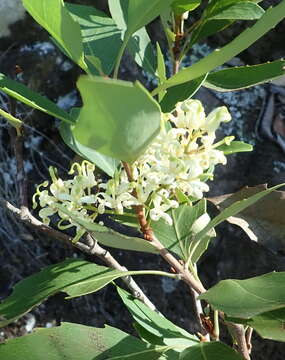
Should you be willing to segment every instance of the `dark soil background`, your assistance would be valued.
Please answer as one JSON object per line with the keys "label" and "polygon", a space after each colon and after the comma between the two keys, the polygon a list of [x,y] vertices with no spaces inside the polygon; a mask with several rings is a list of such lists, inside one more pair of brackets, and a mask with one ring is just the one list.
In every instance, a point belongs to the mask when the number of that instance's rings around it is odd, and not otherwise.
{"label": "dark soil background", "polygon": [[[274,184],[285,182],[285,80],[282,86],[269,84],[246,92],[244,97],[241,93],[222,96],[213,92],[203,89],[197,95],[209,110],[222,104],[229,106],[233,116],[232,126],[223,128],[223,135],[233,132],[239,139],[249,141],[255,145],[252,153],[233,155],[229,158],[228,165],[217,169],[215,179],[211,184],[211,196],[234,192],[246,185],[252,186],[263,183]],[[27,15],[25,19],[11,26],[11,36],[0,39],[0,72],[15,77],[15,66],[19,65],[23,70],[21,81],[67,108],[80,104],[79,96],[74,89],[80,70],[69,62],[50,42],[49,35]],[[9,295],[15,283],[47,266],[61,261],[68,257],[86,257],[82,253],[65,244],[46,238],[25,227],[5,211],[0,209],[0,300]],[[35,326],[54,326],[63,321],[75,322],[95,326],[111,325],[134,334],[130,316],[121,303],[113,286],[108,286],[95,294],[67,301],[62,294],[53,296],[26,316],[0,331],[0,341],[24,334]],[[223,225],[218,228],[218,234],[204,257],[200,260],[199,268],[206,287],[212,286],[218,281],[229,277],[243,279],[275,270],[285,271],[284,249],[281,244],[278,252],[272,252],[270,242],[264,246],[250,240],[244,232],[236,226]],[[25,131],[25,163],[28,179],[30,200],[36,185],[48,178],[48,165],[57,166],[62,177],[75,157],[74,153],[63,144],[58,133],[58,122],[48,116],[18,104],[17,113],[27,124]],[[144,277],[137,279],[142,288],[163,314],[178,325],[195,332],[190,294],[183,284],[157,277]],[[253,64],[277,59],[285,55],[283,22],[268,34],[234,60],[239,64]],[[18,194],[15,184],[15,160],[11,148],[6,124],[1,119],[0,128],[0,195],[17,205]],[[170,269],[159,257],[132,252],[110,250],[119,262],[129,269]],[[254,335],[252,360],[284,360],[285,344],[264,340]],[[209,47],[221,46],[249,24],[239,23],[234,27],[207,40]],[[123,66],[125,80],[139,77],[141,81],[147,82],[135,64],[126,55]],[[158,22],[154,21],[148,30],[164,48],[164,39]],[[0,107],[9,106],[9,98],[0,93]],[[105,0],[95,2],[102,9],[106,9]],[[268,111],[268,100],[274,97],[274,103]],[[266,7],[279,1],[265,1]],[[271,132],[263,131],[265,121]],[[72,1],[85,4],[89,1]],[[97,259],[86,258],[99,263]]]}

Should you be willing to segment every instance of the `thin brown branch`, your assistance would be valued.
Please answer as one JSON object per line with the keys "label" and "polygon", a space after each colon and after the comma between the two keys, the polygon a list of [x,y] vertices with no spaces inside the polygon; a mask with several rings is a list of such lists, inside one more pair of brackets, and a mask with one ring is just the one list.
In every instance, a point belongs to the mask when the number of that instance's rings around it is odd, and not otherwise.
{"label": "thin brown branch", "polygon": [[239,353],[247,360],[251,360],[247,342],[246,339],[245,330],[243,325],[237,324],[230,322],[226,322],[226,324],[230,332],[235,340],[236,341]]}
{"label": "thin brown branch", "polygon": [[246,332],[246,340],[247,346],[249,353],[250,355],[251,353],[252,347],[252,343],[251,339],[252,341],[253,328],[249,327]]}
{"label": "thin brown branch", "polygon": [[[121,266],[115,258],[106,250],[99,245],[97,241],[92,238],[91,235],[87,235],[86,240],[87,244],[81,243],[83,242],[72,243],[72,238],[60,231],[54,229],[44,224],[32,215],[27,208],[24,212],[7,201],[0,198],[0,204],[7,209],[19,219],[26,224],[54,239],[63,241],[70,246],[74,246],[83,252],[91,256],[95,256],[101,259],[107,266],[120,271],[128,271],[125,267]],[[121,278],[134,296],[141,301],[152,310],[157,311],[155,306],[147,297],[142,290],[131,276],[126,276]]]}

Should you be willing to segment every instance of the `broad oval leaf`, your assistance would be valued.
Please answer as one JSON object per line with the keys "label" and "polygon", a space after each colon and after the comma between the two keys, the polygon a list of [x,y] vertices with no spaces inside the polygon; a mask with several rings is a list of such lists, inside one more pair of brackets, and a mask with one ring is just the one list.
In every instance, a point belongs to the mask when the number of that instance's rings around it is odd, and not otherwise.
{"label": "broad oval leaf", "polygon": [[[91,6],[79,5],[66,3],[66,6],[72,16],[80,25],[84,51],[85,56],[93,56],[100,59],[102,70],[106,75],[109,75],[113,69],[117,55],[121,45],[121,32],[112,19],[102,12]],[[91,74],[98,74],[97,70],[93,70],[89,65],[89,73],[91,70]]]}
{"label": "broad oval leaf", "polygon": [[284,286],[285,276],[285,272],[274,272],[245,280],[237,280],[233,279],[223,280],[200,296],[199,298],[205,300],[213,306],[214,308],[224,312],[227,316],[247,319],[266,312],[279,309],[285,307],[285,290]]}
{"label": "broad oval leaf", "polygon": [[171,6],[175,14],[183,14],[184,12],[191,11],[195,10],[201,4],[201,0],[174,0]]}
{"label": "broad oval leaf", "polygon": [[232,1],[232,5],[223,7],[222,5],[226,1],[219,1],[220,6],[219,6],[210,14],[208,16],[209,19],[230,20],[234,19],[241,20],[253,20],[258,19],[264,14],[264,10],[260,6],[253,2],[249,1],[235,1],[237,0]]}
{"label": "broad oval leaf", "polygon": [[170,6],[173,0],[154,0],[147,2],[144,0],[109,0],[109,6],[112,16],[117,23],[120,28],[126,29],[126,33],[125,37],[128,37],[135,32],[146,25],[160,15],[162,11]]}
{"label": "broad oval leaf", "polygon": [[60,108],[54,103],[47,98],[33,91],[21,83],[15,81],[0,73],[0,90],[12,97],[35,109],[36,109],[62,120],[70,124],[74,123],[73,118],[66,112]]}
{"label": "broad oval leaf", "polygon": [[[173,225],[171,226],[167,224],[162,220],[156,221],[151,224],[153,230],[156,236],[167,249],[173,252],[182,259],[186,261],[189,255],[189,246],[191,242],[191,238],[196,235],[192,228],[193,225],[197,219],[206,213],[206,204],[205,200],[200,200],[194,207],[187,204],[180,205],[177,209],[173,209],[168,212],[172,219]],[[207,233],[199,240],[199,245],[197,245],[195,252],[192,257],[192,261],[196,262],[207,248],[210,238]]]}
{"label": "broad oval leaf", "polygon": [[[94,59],[99,59],[100,63],[100,69],[104,74],[109,75],[113,69],[121,46],[124,35],[124,28],[118,27],[114,20],[102,12],[91,6],[70,4],[66,3],[66,6],[75,20],[80,24],[84,50],[85,58],[88,68],[88,73],[92,75],[98,75],[98,60],[94,67]],[[150,39],[144,27],[133,34],[128,43],[128,50],[138,65],[154,74],[155,64],[155,58]]]}
{"label": "broad oval leaf", "polygon": [[281,309],[263,313],[254,317],[250,319],[228,318],[227,320],[237,323],[240,323],[252,327],[261,337],[272,340],[285,342],[285,330],[284,332],[285,324],[285,308]]}
{"label": "broad oval leaf", "polygon": [[128,43],[127,47],[128,51],[133,58],[140,67],[154,75],[156,67],[156,59],[154,53],[152,44],[148,34],[145,27],[142,28],[135,32],[131,37]]}
{"label": "broad oval leaf", "polygon": [[80,296],[95,292],[116,279],[130,275],[139,275],[148,274],[165,275],[173,277],[173,275],[158,271],[153,271],[149,270],[143,271],[131,271],[127,272],[116,270],[78,259],[68,259],[63,262],[53,265],[47,267],[38,273],[32,275],[17,283],[12,294],[5,299],[0,305],[0,327],[4,326],[28,312],[33,308],[41,303],[51,296],[59,292],[65,292],[71,298]]}
{"label": "broad oval leaf", "polygon": [[210,73],[207,78],[203,84],[206,87],[218,91],[231,91],[238,90],[264,83],[276,79],[285,74],[285,60],[278,60],[270,63],[268,63],[250,66],[244,66],[231,68],[218,71]]}
{"label": "broad oval leaf", "polygon": [[[115,159],[102,154],[90,148],[83,145],[75,139],[71,129],[71,125],[61,122],[59,130],[61,135],[66,145],[67,145],[74,151],[79,155],[93,163],[112,178],[119,164],[119,161]],[[80,111],[80,108],[73,108],[71,112],[72,117],[75,119],[77,118]]]}
{"label": "broad oval leaf", "polygon": [[234,350],[228,346],[220,342],[210,341],[212,342],[202,342],[198,345],[193,346],[183,351],[180,356],[180,360],[238,360],[243,360],[244,358]]}
{"label": "broad oval leaf", "polygon": [[[156,349],[152,348],[146,343],[120,330],[107,325],[103,328],[97,328],[86,326],[80,324],[68,323],[63,322],[60,326],[47,329],[43,328],[36,329],[32,334],[10,340],[3,344],[0,344],[0,355],[1,359],[10,360],[44,360],[61,360],[65,359],[72,360],[94,360],[111,359],[118,356],[123,360],[127,355],[127,359],[138,359],[143,355],[150,359],[154,360],[160,358],[162,349]],[[131,356],[133,354],[139,356],[136,358]]]}
{"label": "broad oval leaf", "polygon": [[129,82],[108,79],[96,77],[81,76],[77,84],[81,94],[84,104],[82,108],[76,124],[72,130],[76,140],[85,146],[111,157],[128,162],[134,162],[146,149],[160,130],[160,123],[161,115],[159,106],[146,90],[137,82],[133,84]]}
{"label": "broad oval leaf", "polygon": [[163,84],[152,91],[152,95],[155,95],[161,91],[173,86],[190,81],[208,72],[225,63],[232,58],[248,47],[279,23],[285,16],[285,2],[283,1],[274,7],[267,10],[263,16],[250,28],[244,31],[228,44],[220,49],[213,52],[201,60],[189,67],[181,70],[176,74],[170,78]]}
{"label": "broad oval leaf", "polygon": [[177,326],[170,321],[162,315],[150,309],[144,304],[140,301],[131,296],[128,292],[118,287],[117,288],[119,295],[135,321],[146,331],[150,334],[155,337],[156,341],[160,340],[160,341],[166,345],[173,346],[177,345],[181,348],[190,346],[195,345],[200,341],[196,336],[192,335],[183,329]]}
{"label": "broad oval leaf", "polygon": [[86,65],[84,61],[83,47],[80,28],[79,24],[74,21],[64,4],[63,0],[22,0],[24,6],[30,14],[41,26],[45,28],[56,41],[64,50],[67,55],[75,62],[79,64],[86,71]]}

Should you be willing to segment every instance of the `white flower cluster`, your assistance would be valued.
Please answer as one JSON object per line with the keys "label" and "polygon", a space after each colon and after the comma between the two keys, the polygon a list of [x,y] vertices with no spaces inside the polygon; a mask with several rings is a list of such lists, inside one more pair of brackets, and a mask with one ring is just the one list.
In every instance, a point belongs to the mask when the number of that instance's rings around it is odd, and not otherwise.
{"label": "white flower cluster", "polygon": [[[34,202],[39,196],[39,202],[42,209],[39,213],[45,224],[49,223],[49,217],[57,212],[61,219],[58,225],[62,228],[77,226],[77,234],[84,230],[58,208],[56,204],[62,204],[67,209],[86,221],[93,221],[98,214],[108,211],[123,214],[125,208],[129,209],[133,206],[144,205],[147,218],[156,221],[162,218],[171,226],[172,220],[168,213],[169,209],[179,207],[178,199],[182,196],[194,201],[203,198],[203,193],[209,190],[206,180],[213,177],[213,171],[216,164],[226,164],[226,159],[222,151],[218,150],[217,146],[225,142],[229,144],[234,137],[229,137],[215,144],[215,133],[221,122],[230,121],[231,117],[226,107],[220,107],[214,110],[206,117],[202,104],[197,100],[187,100],[177,104],[175,110],[169,114],[165,114],[162,120],[162,128],[160,133],[144,154],[130,167],[131,177],[123,167],[106,183],[99,183],[95,180],[94,173],[95,166],[87,161],[83,161],[82,165],[74,164],[69,174],[73,174],[76,166],[78,174],[71,180],[63,181],[55,176],[54,170],[50,171],[53,181],[48,190],[40,190],[41,186],[48,187],[47,181],[41,185],[34,197]],[[64,221],[69,221],[69,225],[62,225]]]}
{"label": "white flower cluster", "polygon": [[[133,205],[142,204],[146,206],[150,219],[156,221],[162,218],[171,226],[172,220],[167,211],[180,205],[177,199],[179,193],[190,197],[193,201],[203,198],[203,193],[209,190],[206,180],[213,177],[214,166],[218,164],[226,164],[224,153],[216,148],[221,142],[214,144],[215,138],[215,133],[221,122],[230,122],[231,117],[226,107],[220,107],[215,109],[206,117],[202,103],[197,100],[187,100],[177,104],[173,113],[164,115],[161,132],[147,150],[132,166],[133,174],[133,182],[129,182],[124,168],[116,182],[111,179],[112,191],[108,190],[109,182],[106,186],[107,194],[103,194],[99,205],[115,209],[119,205],[122,212],[124,206],[129,207]],[[229,144],[234,137],[227,137],[222,142]],[[111,202],[106,197],[112,194],[112,203],[117,205],[110,206]],[[135,188],[137,197],[130,195]]]}
{"label": "white flower cluster", "polygon": [[[77,163],[74,163],[69,173],[73,175],[77,167],[77,174],[72,179],[64,181],[56,176],[55,171],[52,167],[49,170],[51,176],[52,182],[50,186],[48,180],[38,186],[36,192],[33,197],[33,208],[36,208],[38,201],[41,208],[39,214],[44,224],[49,225],[51,216],[57,213],[61,219],[58,223],[58,227],[63,230],[75,226],[77,234],[74,240],[78,239],[85,233],[84,229],[70,218],[58,205],[73,213],[77,219],[88,220],[93,222],[97,214],[97,209],[93,206],[96,202],[96,196],[92,192],[97,185],[94,174],[95,166],[84,159],[81,165]],[[46,188],[49,187],[49,189],[41,190],[41,188]],[[91,215],[87,212],[91,209]]]}

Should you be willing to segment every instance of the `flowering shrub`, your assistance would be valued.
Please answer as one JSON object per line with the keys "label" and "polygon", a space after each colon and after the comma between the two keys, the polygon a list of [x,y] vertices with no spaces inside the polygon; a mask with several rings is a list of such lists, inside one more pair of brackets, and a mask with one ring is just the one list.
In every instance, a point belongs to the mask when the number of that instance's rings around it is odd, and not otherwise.
{"label": "flowering shrub", "polygon": [[[20,282],[11,294],[0,305],[0,326],[5,326],[28,312],[50,296],[62,291],[71,298],[93,293],[121,277],[131,294],[116,285],[119,296],[132,315],[138,338],[108,326],[102,329],[67,323],[0,344],[0,359],[27,360],[78,360],[123,359],[217,360],[250,360],[251,337],[253,329],[265,338],[284,341],[285,293],[282,285],[285,280],[285,272],[276,272],[244,280],[224,280],[209,289],[205,288],[199,274],[199,260],[206,251],[218,224],[241,213],[237,222],[246,231],[253,222],[255,230],[259,225],[259,217],[266,212],[263,208],[250,217],[245,210],[266,196],[281,201],[283,194],[275,190],[282,186],[246,188],[236,193],[212,200],[219,205],[220,214],[211,219],[207,211],[207,200],[204,196],[214,175],[215,165],[225,165],[229,154],[252,150],[251,146],[235,140],[233,136],[216,139],[216,132],[221,123],[230,121],[231,117],[226,107],[218,107],[206,116],[202,104],[191,98],[201,86],[220,91],[235,91],[285,75],[285,63],[283,59],[263,64],[216,70],[220,66],[249,46],[283,19],[285,12],[285,0],[265,11],[256,1],[212,0],[205,4],[198,0],[108,0],[110,16],[93,7],[71,4],[62,0],[21,0],[26,9],[50,34],[59,48],[86,73],[80,76],[77,84],[83,106],[67,112],[48,99],[0,73],[0,89],[20,101],[60,120],[60,133],[64,142],[83,159],[81,163],[72,163],[69,180],[60,179],[55,168],[50,168],[51,182],[46,181],[38,186],[33,198],[33,208],[40,207],[38,220],[29,211],[23,162],[23,122],[12,113],[0,109],[0,113],[15,129],[13,140],[19,173],[17,177],[20,195],[19,208],[0,198],[1,203],[22,221],[55,239],[62,239],[91,257],[99,257],[107,266],[75,258],[52,265]],[[199,331],[192,335],[165,318],[140,288],[132,275],[160,275],[184,282],[191,293]],[[244,31],[229,44],[192,65],[181,70],[183,58],[194,44],[234,23],[237,20],[258,20],[251,28]],[[154,269],[127,271],[103,246],[133,251],[159,255],[171,268],[170,273]],[[118,80],[121,61],[126,49],[140,68],[158,85],[151,92],[138,82]],[[159,16],[167,42],[173,73],[168,77],[164,56],[158,43],[155,51],[145,26]],[[220,341],[219,323],[225,324],[233,340],[232,348]],[[73,240],[62,231],[75,226],[76,232]],[[192,12],[201,6],[202,14],[196,21],[192,21]],[[96,173],[97,167],[109,177],[103,181]],[[99,221],[101,214],[108,222]]]}
{"label": "flowering shrub", "polygon": [[[94,171],[96,166],[84,160],[81,165],[77,163],[73,164],[69,174],[74,174],[77,168],[77,174],[72,179],[64,181],[56,176],[54,168],[50,168],[50,172],[52,183],[45,182],[38,186],[34,199],[34,209],[36,205],[37,197],[41,208],[39,214],[44,224],[50,224],[50,217],[57,212],[61,219],[57,226],[62,230],[75,225],[77,229],[76,241],[85,233],[84,229],[56,207],[58,202],[77,217],[93,222],[97,215],[112,210],[119,214],[124,214],[124,209],[129,209],[133,206],[142,205],[147,209],[147,214],[151,220],[156,221],[162,218],[170,225],[174,223],[167,212],[172,208],[178,208],[181,194],[193,201],[203,198],[203,192],[210,190],[206,180],[213,178],[214,167],[219,163],[225,165],[227,160],[223,152],[216,148],[223,143],[230,144],[234,137],[228,137],[214,144],[216,137],[215,133],[221,122],[230,121],[231,117],[226,107],[221,107],[214,110],[206,117],[202,104],[197,100],[187,100],[177,104],[173,112],[162,116],[162,128],[159,134],[146,151],[132,166],[132,179],[129,179],[124,167],[117,171],[114,177],[105,183],[95,180]],[[49,191],[40,189],[49,187]],[[70,225],[63,225],[67,220]]]}

